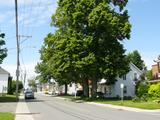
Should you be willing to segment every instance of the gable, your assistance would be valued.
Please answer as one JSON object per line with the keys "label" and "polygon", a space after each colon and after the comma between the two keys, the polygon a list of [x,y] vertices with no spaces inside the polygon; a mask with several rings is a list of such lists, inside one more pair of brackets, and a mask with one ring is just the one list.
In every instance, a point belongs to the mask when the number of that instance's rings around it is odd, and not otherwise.
{"label": "gable", "polygon": [[139,75],[143,74],[143,71],[142,71],[132,63],[129,64],[131,70],[139,74]]}
{"label": "gable", "polygon": [[1,67],[0,68],[0,74],[10,74],[10,73]]}

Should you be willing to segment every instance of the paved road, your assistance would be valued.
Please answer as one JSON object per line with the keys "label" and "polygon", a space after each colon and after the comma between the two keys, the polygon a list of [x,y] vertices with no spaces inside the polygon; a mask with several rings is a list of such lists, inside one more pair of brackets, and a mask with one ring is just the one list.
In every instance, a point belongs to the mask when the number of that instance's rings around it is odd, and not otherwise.
{"label": "paved road", "polygon": [[84,103],[74,103],[76,102],[67,101],[53,97],[50,96],[46,96],[38,94],[35,100],[27,100],[27,104],[35,120],[160,120],[160,114],[156,113],[145,113],[139,112],[141,113],[135,112],[126,111],[122,110],[118,110],[110,108],[92,105]]}

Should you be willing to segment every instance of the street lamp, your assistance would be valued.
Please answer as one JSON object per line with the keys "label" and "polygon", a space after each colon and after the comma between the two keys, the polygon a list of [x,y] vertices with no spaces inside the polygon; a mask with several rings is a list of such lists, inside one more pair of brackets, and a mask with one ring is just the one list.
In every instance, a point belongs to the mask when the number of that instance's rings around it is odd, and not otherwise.
{"label": "street lamp", "polygon": [[121,101],[123,105],[123,99],[124,95],[123,94],[124,84],[122,83],[120,84],[121,92]]}

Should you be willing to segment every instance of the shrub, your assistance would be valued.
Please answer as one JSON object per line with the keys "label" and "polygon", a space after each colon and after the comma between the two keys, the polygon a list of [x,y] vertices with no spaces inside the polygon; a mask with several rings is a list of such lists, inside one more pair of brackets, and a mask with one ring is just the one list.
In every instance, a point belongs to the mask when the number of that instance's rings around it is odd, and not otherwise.
{"label": "shrub", "polygon": [[160,83],[156,84],[151,85],[148,92],[151,97],[155,99],[158,98],[160,98]]}
{"label": "shrub", "polygon": [[147,84],[139,84],[139,85],[137,89],[137,96],[140,98],[146,98],[148,95],[149,85]]}

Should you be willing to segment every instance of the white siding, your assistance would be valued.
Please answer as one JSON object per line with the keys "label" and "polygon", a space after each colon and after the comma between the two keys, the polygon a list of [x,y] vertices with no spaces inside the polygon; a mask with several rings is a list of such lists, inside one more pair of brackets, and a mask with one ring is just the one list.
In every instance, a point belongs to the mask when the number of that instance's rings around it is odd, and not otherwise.
{"label": "white siding", "polygon": [[119,78],[119,77],[116,78],[117,80],[115,84],[111,86],[101,85],[99,85],[99,91],[103,92],[104,94],[104,87],[111,87],[112,91],[111,89],[111,94],[105,93],[105,96],[108,97],[115,97],[119,96],[120,98],[121,94],[121,89],[120,87],[121,83],[125,84],[123,85],[127,87],[127,93],[124,93],[124,96],[131,96],[131,97],[135,96],[135,80],[134,82],[135,78],[135,72],[138,80],[139,78],[140,80],[140,76],[142,73],[143,72],[139,70],[135,65],[131,64],[130,65],[130,70],[126,75],[126,80],[123,79],[123,77]]}
{"label": "white siding", "polygon": [[[8,77],[10,76],[8,74],[0,74],[0,93],[4,92],[3,93],[7,93],[7,87],[8,87]],[[5,89],[4,89],[5,88]],[[5,91],[4,91],[5,90]]]}

